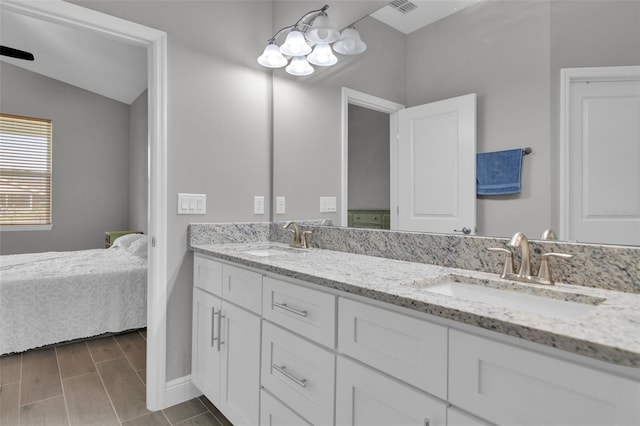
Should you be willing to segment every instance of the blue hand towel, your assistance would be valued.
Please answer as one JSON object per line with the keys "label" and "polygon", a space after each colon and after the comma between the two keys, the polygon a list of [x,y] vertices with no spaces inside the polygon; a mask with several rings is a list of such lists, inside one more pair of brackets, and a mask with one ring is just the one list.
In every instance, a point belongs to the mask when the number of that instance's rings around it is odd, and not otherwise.
{"label": "blue hand towel", "polygon": [[521,176],[523,153],[522,149],[509,150],[477,154],[476,175],[477,173],[477,195],[499,195],[519,193],[521,189]]}

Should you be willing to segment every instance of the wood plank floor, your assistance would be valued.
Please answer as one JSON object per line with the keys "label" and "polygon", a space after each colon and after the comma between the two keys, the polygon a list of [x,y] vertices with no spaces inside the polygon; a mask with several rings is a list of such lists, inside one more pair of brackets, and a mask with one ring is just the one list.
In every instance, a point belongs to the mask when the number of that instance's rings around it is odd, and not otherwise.
{"label": "wood plank floor", "polygon": [[160,425],[233,426],[204,396],[157,412],[149,412],[145,407],[146,341],[146,330],[139,330],[118,335],[54,346],[0,357],[0,426],[153,426]]}

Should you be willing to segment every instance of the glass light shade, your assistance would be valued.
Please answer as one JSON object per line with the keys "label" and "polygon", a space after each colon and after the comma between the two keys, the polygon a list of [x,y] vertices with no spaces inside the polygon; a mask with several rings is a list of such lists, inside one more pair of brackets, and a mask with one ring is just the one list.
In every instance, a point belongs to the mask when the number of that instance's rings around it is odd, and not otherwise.
{"label": "glass light shade", "polygon": [[272,68],[280,68],[284,66],[288,63],[287,59],[283,56],[279,50],[278,46],[274,42],[270,42],[265,48],[263,53],[257,60],[259,64],[265,67]]}
{"label": "glass light shade", "polygon": [[342,31],[340,39],[337,42],[333,44],[333,49],[337,52],[341,54],[348,55],[352,55],[359,54],[365,51],[367,47],[365,43],[361,39],[359,33],[353,28],[346,28]]}
{"label": "glass light shade", "polygon": [[329,44],[325,43],[320,43],[315,46],[311,54],[307,56],[308,61],[312,64],[320,66],[329,66],[333,65],[337,62],[337,58],[334,54]]}
{"label": "glass light shade", "polygon": [[304,36],[300,31],[294,28],[289,33],[286,38],[285,42],[279,49],[282,54],[295,57],[298,56],[303,56],[309,54],[312,50],[310,46],[308,45]]}
{"label": "glass light shade", "polygon": [[315,19],[311,28],[306,34],[306,39],[313,43],[332,43],[339,39],[340,33],[335,29],[331,25],[329,18],[325,12],[321,12]]}
{"label": "glass light shade", "polygon": [[305,56],[297,56],[292,59],[290,64],[285,68],[286,72],[292,75],[299,76],[304,76],[312,74],[314,71],[313,67],[309,64]]}

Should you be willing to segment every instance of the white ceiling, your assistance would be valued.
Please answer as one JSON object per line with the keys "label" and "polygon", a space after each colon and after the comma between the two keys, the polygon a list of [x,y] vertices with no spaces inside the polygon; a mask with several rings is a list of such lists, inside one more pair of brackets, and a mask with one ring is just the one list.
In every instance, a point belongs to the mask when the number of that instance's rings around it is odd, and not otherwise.
{"label": "white ceiling", "polygon": [[417,7],[407,13],[403,13],[388,5],[371,14],[372,17],[406,34],[408,34],[478,2],[479,0],[398,0],[402,3],[412,3]]}
{"label": "white ceiling", "polygon": [[130,105],[147,87],[147,59],[145,49],[113,40],[88,31],[69,27],[3,10],[0,14],[0,44],[33,53],[36,61],[25,61],[0,55],[0,60]]}

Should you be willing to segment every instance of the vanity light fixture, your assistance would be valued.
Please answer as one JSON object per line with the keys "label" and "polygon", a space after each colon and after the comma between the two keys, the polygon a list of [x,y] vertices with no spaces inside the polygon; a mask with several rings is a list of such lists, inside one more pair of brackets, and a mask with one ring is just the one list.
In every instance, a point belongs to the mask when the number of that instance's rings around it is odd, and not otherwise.
{"label": "vanity light fixture", "polygon": [[[287,73],[297,76],[305,76],[313,73],[314,69],[311,64],[318,66],[330,66],[336,64],[338,60],[333,51],[345,55],[354,55],[366,51],[366,46],[353,26],[344,29],[341,33],[332,26],[326,11],[330,7],[326,5],[319,9],[308,12],[304,15],[293,25],[285,27],[276,32],[269,41],[262,54],[257,60],[260,65],[269,68],[280,68],[285,67]],[[277,37],[286,32],[285,42],[280,47],[277,43]]]}

